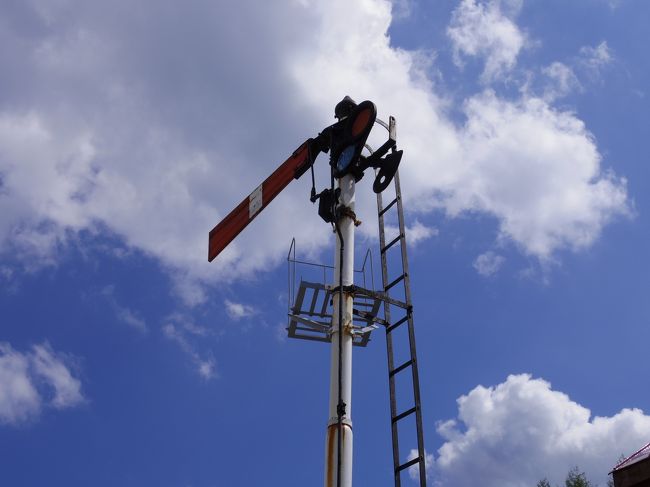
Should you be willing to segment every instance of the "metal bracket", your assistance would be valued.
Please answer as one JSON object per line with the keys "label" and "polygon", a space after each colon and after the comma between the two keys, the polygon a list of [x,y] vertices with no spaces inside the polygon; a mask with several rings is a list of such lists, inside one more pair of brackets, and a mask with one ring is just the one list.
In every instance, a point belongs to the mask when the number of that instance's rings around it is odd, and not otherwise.
{"label": "metal bracket", "polygon": [[[290,311],[289,315],[288,337],[316,341],[331,342],[332,303],[333,295],[339,289],[325,284],[305,281],[301,281],[293,306]],[[353,294],[353,315],[346,325],[353,337],[353,345],[365,347],[370,340],[371,332],[377,328],[379,323],[385,326],[386,322],[377,316],[382,300],[370,295],[371,291],[355,286],[344,286],[343,291]]]}
{"label": "metal bracket", "polygon": [[[413,308],[405,302],[394,299],[386,294],[388,293],[369,290],[355,285],[343,286],[343,292],[352,294],[356,296],[362,296],[382,301],[409,311]],[[325,287],[333,294],[339,291],[339,286],[334,286],[326,285]]]}

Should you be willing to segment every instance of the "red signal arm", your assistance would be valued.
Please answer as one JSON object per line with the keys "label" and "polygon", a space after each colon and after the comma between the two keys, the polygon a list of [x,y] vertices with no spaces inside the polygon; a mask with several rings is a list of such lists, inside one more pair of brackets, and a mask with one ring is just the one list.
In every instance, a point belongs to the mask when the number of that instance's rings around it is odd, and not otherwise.
{"label": "red signal arm", "polygon": [[309,167],[313,162],[310,157],[310,149],[313,139],[308,139],[257,188],[237,206],[219,223],[209,232],[209,238],[208,261],[212,261],[291,181],[300,177]]}

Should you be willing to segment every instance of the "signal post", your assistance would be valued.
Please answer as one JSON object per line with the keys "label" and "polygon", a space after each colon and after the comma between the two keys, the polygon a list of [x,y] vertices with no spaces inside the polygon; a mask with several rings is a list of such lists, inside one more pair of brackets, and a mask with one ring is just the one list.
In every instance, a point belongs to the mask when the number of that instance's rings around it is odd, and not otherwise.
{"label": "signal post", "polygon": [[[319,202],[318,213],[324,221],[333,225],[336,235],[334,282],[331,287],[332,305],[331,325],[327,326],[312,320],[313,312],[302,318],[292,313],[294,329],[290,323],[289,336],[331,343],[331,355],[329,397],[325,463],[325,487],[352,487],[353,435],[351,415],[352,393],[352,349],[354,344],[366,346],[371,327],[356,331],[353,322],[353,305],[355,289],[354,280],[354,227],[358,224],[355,214],[355,185],[363,176],[366,169],[373,168],[376,172],[372,190],[379,195],[392,182],[403,154],[396,150],[395,123],[391,116],[389,125],[376,119],[377,111],[373,102],[365,101],[358,104],[347,96],[334,108],[337,122],[327,127],[316,137],[307,140],[259,186],[209,232],[208,260],[212,261],[291,181],[311,170],[312,180],[311,203]],[[331,186],[316,194],[313,165],[320,152],[330,153]],[[367,157],[361,155],[375,120],[389,130],[389,140]],[[316,332],[326,336],[298,335],[296,325],[298,319]],[[312,288],[317,292],[326,288],[324,284],[318,288]],[[386,300],[381,293],[370,293]],[[365,336],[361,344],[358,339]]]}
{"label": "signal post", "polygon": [[[326,439],[325,472],[325,487],[348,487],[352,485],[353,433],[351,417],[352,394],[352,358],[353,336],[352,319],[354,295],[340,288],[333,295],[333,308],[331,332],[331,350],[329,416]],[[354,274],[354,237],[355,177],[349,174],[338,179],[338,186],[340,190],[340,198],[338,210],[336,245],[333,286],[352,286]]]}

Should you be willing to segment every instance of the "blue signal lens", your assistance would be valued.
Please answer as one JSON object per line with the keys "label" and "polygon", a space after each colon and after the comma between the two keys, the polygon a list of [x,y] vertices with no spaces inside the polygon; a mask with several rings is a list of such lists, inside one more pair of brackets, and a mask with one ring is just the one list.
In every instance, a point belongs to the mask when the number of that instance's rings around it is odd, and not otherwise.
{"label": "blue signal lens", "polygon": [[341,172],[347,169],[351,162],[354,155],[355,149],[355,145],[350,145],[343,150],[340,155],[337,162],[337,171]]}

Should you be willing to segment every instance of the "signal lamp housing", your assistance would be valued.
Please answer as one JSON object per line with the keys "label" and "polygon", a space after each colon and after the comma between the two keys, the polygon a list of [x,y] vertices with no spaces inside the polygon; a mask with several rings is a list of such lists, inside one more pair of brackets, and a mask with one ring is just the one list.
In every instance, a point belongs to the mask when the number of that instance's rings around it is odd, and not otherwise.
{"label": "signal lamp housing", "polygon": [[377,112],[376,107],[371,101],[364,101],[357,105],[350,108],[349,114],[334,126],[332,127],[331,138],[332,136],[331,145],[332,149],[330,162],[334,177],[339,178],[353,171],[358,164],[360,156],[370,132],[376,119]]}

